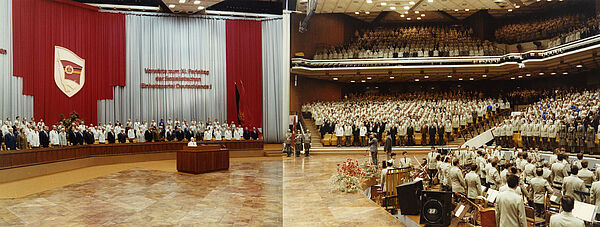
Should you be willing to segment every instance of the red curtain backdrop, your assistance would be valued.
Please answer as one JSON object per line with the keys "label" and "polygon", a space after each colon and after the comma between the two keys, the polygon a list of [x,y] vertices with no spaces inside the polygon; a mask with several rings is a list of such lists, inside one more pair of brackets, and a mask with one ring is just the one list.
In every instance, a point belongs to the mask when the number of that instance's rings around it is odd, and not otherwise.
{"label": "red curtain backdrop", "polygon": [[[47,122],[53,123],[59,120],[60,113],[66,116],[73,111],[77,111],[86,122],[95,124],[97,120],[97,99],[112,99],[113,93],[113,86],[126,86],[125,16],[121,14],[101,13],[94,7],[66,0],[13,0],[13,22],[14,76],[23,77],[23,94],[34,96],[34,113],[36,120],[43,119]],[[85,60],[85,82],[83,88],[76,94],[70,98],[59,89],[54,80],[54,46],[61,46],[70,50]]]}
{"label": "red curtain backdrop", "polygon": [[260,128],[262,124],[262,42],[261,21],[239,20],[227,20],[226,24],[227,82],[227,119],[229,124],[232,121],[237,122],[238,117],[237,113],[236,96],[236,83],[240,94],[239,102],[240,114],[243,115],[243,126],[251,128],[254,127]]}

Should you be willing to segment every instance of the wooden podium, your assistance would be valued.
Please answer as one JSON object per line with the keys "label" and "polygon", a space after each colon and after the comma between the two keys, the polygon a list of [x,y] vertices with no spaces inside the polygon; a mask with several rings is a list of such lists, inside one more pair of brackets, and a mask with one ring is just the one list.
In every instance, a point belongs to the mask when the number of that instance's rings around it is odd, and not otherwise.
{"label": "wooden podium", "polygon": [[199,145],[196,147],[192,147],[184,146],[182,150],[177,151],[177,171],[182,172],[197,174],[222,170],[227,170],[229,167],[229,150],[219,145]]}

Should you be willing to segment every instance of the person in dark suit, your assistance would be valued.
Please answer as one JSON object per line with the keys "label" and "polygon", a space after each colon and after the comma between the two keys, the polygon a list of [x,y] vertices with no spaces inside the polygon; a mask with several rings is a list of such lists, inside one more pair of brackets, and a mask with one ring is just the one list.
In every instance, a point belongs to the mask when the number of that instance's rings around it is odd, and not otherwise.
{"label": "person in dark suit", "polygon": [[409,126],[407,128],[407,145],[410,146],[414,145],[414,136],[413,138],[414,132],[414,128],[410,124],[409,122]]}
{"label": "person in dark suit", "polygon": [[156,127],[152,127],[152,137],[154,142],[157,142],[161,141],[160,138],[160,133],[159,131]]}
{"label": "person in dark suit", "polygon": [[251,137],[250,132],[247,127],[244,129],[243,136],[243,138],[246,140],[250,140]]}
{"label": "person in dark suit", "polygon": [[154,138],[153,139],[152,131],[150,130],[146,130],[144,133],[144,137],[147,143],[148,142],[152,142]]}
{"label": "person in dark suit", "polygon": [[71,131],[68,134],[68,140],[71,145],[77,145],[77,138],[76,134],[75,129],[74,127],[71,127]]}
{"label": "person in dark suit", "polygon": [[396,145],[397,144],[396,141],[397,129],[398,131],[396,124],[395,124],[390,128],[390,132],[389,132],[392,138],[392,145]]}
{"label": "person in dark suit", "polygon": [[179,141],[183,141],[185,137],[184,133],[181,129],[181,128],[178,127],[176,131],[175,132],[176,139]]}
{"label": "person in dark suit", "polygon": [[46,125],[43,130],[39,132],[39,137],[40,145],[45,148],[49,147],[50,142],[49,135],[48,127]]}
{"label": "person in dark suit", "polygon": [[88,130],[84,130],[83,137],[84,140],[86,144],[93,144],[95,143],[95,139],[93,133],[87,129]]}
{"label": "person in dark suit", "polygon": [[119,142],[120,143],[126,143],[127,137],[124,130],[123,129],[117,134],[117,138]]}
{"label": "person in dark suit", "polygon": [[110,144],[114,144],[116,140],[114,132],[111,130],[110,129],[107,133],[107,142]]}
{"label": "person in dark suit", "polygon": [[194,136],[192,132],[189,128],[185,128],[184,131],[185,137],[187,141],[191,141],[191,138]]}
{"label": "person in dark suit", "polygon": [[444,135],[445,129],[443,123],[439,123],[437,128],[438,140],[437,140],[439,145],[444,145],[445,143],[444,139]]}
{"label": "person in dark suit", "polygon": [[429,145],[435,145],[435,139],[437,134],[436,133],[437,128],[435,124],[433,122],[429,127],[427,135],[428,133],[429,137]]}
{"label": "person in dark suit", "polygon": [[76,145],[83,145],[84,139],[82,132],[78,131],[75,132],[76,138],[76,143],[77,141]]}
{"label": "person in dark suit", "polygon": [[166,133],[167,142],[168,141],[173,141],[175,139],[175,135],[173,131],[169,130]]}
{"label": "person in dark suit", "polygon": [[388,133],[384,144],[384,150],[386,153],[386,161],[390,160],[391,158],[392,148],[393,142],[391,134]]}
{"label": "person in dark suit", "polygon": [[3,149],[4,137],[3,133],[0,131],[0,150],[2,150]]}
{"label": "person in dark suit", "polygon": [[251,130],[251,135],[250,135],[253,140],[258,140],[259,136],[259,134],[256,128],[254,126],[252,132]]}
{"label": "person in dark suit", "polygon": [[16,150],[17,148],[17,143],[15,135],[13,133],[13,129],[11,128],[9,128],[7,134],[5,134],[4,139],[4,141],[6,145],[7,150]]}

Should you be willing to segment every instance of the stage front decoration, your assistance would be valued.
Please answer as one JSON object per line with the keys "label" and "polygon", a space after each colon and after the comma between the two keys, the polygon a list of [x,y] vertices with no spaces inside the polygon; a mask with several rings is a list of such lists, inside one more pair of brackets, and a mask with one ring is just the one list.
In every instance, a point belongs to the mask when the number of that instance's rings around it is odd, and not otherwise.
{"label": "stage front decoration", "polygon": [[36,119],[43,119],[47,122],[55,123],[60,119],[60,115],[67,115],[75,110],[88,123],[96,123],[98,112],[98,100],[113,98],[113,86],[126,86],[126,40],[125,15],[121,14],[100,12],[94,7],[76,2],[64,0],[19,0],[13,2],[13,72],[14,76],[23,78],[23,87],[22,94],[34,97],[34,115]]}

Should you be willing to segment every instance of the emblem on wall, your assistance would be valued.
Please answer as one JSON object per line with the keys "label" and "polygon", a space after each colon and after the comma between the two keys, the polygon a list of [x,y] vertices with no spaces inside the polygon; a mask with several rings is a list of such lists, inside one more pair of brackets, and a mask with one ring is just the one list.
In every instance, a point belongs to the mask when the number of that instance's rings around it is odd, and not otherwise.
{"label": "emblem on wall", "polygon": [[85,83],[85,60],[74,53],[70,50],[66,48],[58,46],[55,46],[54,74],[54,78],[55,82],[59,89],[69,97],[71,97],[80,91],[83,87]]}

